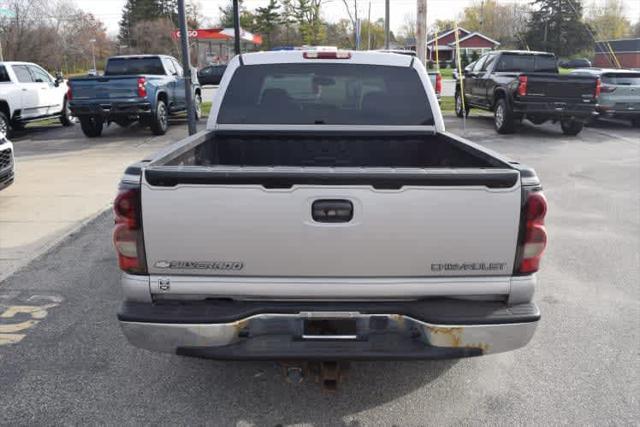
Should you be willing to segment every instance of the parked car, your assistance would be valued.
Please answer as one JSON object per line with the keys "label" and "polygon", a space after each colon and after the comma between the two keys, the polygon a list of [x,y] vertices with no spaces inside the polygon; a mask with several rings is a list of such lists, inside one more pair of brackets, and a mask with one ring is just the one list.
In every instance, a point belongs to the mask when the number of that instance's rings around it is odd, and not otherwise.
{"label": "parked car", "polygon": [[575,58],[577,59],[572,59],[560,61],[559,62],[560,67],[565,68],[571,69],[590,68],[592,65],[591,61],[585,58]]}
{"label": "parked car", "polygon": [[[136,121],[150,127],[155,136],[165,134],[169,125],[169,116],[186,111],[185,82],[183,69],[175,58],[164,55],[129,55],[112,57],[108,59],[103,76],[85,77],[70,79],[68,96],[72,113],[78,117],[84,134],[89,137],[97,137],[101,135],[105,123],[114,122],[123,127],[127,127]],[[196,117],[200,118],[202,101],[201,88],[195,79],[193,89]]]}
{"label": "parked car", "polygon": [[66,95],[67,91],[67,86],[62,77],[55,78],[37,64],[25,62],[0,62],[0,133],[7,135],[13,130],[21,130],[28,122],[49,118],[59,118],[62,126],[71,126],[73,123],[68,106]]}
{"label": "parked car", "polygon": [[597,110],[600,117],[612,117],[630,120],[635,127],[640,127],[640,71],[636,71],[620,69],[610,69],[593,68],[572,71],[571,75],[587,75],[599,77],[601,81],[600,93],[598,97],[598,103]]}
{"label": "parked car", "polygon": [[[598,77],[583,75],[559,75],[556,58],[552,53],[525,51],[495,51],[486,54],[464,70],[463,85],[458,81],[455,94],[455,109],[458,117],[469,114],[470,108],[477,108],[494,112],[494,123],[497,132],[503,134],[515,132],[517,123],[525,118],[537,125],[547,121],[560,122],[564,135],[576,135],[582,130],[583,126],[595,113],[599,84]],[[461,86],[464,86],[464,105],[462,95]]]}
{"label": "parked car", "polygon": [[219,85],[227,65],[211,65],[206,67],[205,67],[198,71],[198,79],[201,85]]}
{"label": "parked car", "polygon": [[14,179],[14,159],[13,146],[4,133],[0,133],[0,191],[13,183]]}
{"label": "parked car", "polygon": [[114,240],[125,296],[117,317],[130,343],[149,350],[216,359],[320,360],[456,358],[508,351],[524,346],[533,336],[541,312],[532,301],[539,264],[547,239],[543,223],[547,205],[535,171],[446,131],[437,100],[422,63],[406,56],[365,52],[276,51],[236,56],[229,65],[213,106],[206,131],[185,139],[126,170],[114,206],[116,221]]}

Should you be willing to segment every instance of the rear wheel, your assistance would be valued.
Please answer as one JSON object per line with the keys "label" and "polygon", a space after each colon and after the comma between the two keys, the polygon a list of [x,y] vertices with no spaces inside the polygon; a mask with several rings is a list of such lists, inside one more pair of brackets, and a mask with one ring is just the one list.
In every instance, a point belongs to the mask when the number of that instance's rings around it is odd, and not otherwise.
{"label": "rear wheel", "polygon": [[2,112],[0,112],[0,133],[6,135],[8,135],[10,128],[10,123],[6,115]]}
{"label": "rear wheel", "polygon": [[564,134],[570,136],[574,136],[580,133],[584,126],[583,122],[572,119],[565,119],[561,121],[561,127]]}
{"label": "rear wheel", "polygon": [[154,135],[163,135],[167,133],[168,127],[168,110],[164,101],[162,100],[158,100],[155,113],[151,119],[150,126],[151,130]]}
{"label": "rear wheel", "polygon": [[103,121],[97,117],[91,116],[80,117],[81,128],[83,132],[87,137],[92,138],[99,137],[103,130]]}
{"label": "rear wheel", "polygon": [[515,128],[515,121],[512,113],[509,108],[505,99],[500,97],[497,102],[496,106],[494,110],[494,123],[496,131],[500,134],[509,134],[514,132]]}
{"label": "rear wheel", "polygon": [[463,101],[462,96],[460,91],[456,91],[455,96],[455,114],[456,112],[457,117],[462,118],[464,114],[464,116],[468,116],[469,114],[470,108],[466,102],[466,99],[464,105],[464,109],[463,106]]}
{"label": "rear wheel", "polygon": [[74,125],[74,119],[71,113],[71,112],[70,108],[66,99],[65,99],[63,104],[63,108],[60,117],[60,121],[63,126],[68,127]]}

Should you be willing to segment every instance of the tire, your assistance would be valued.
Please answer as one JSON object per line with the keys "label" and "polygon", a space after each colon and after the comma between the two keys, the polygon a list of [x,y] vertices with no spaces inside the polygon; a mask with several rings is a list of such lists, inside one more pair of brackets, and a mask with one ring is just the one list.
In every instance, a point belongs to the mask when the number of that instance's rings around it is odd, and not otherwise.
{"label": "tire", "polygon": [[575,136],[581,132],[584,126],[584,122],[571,119],[561,120],[561,127],[564,135]]}
{"label": "tire", "polygon": [[197,94],[196,93],[194,99],[195,115],[196,121],[199,121],[202,117],[202,99],[201,95]]}
{"label": "tire", "polygon": [[151,118],[150,125],[151,130],[154,135],[163,135],[167,133],[168,127],[168,110],[166,105],[163,100],[158,100],[155,113]]}
{"label": "tire", "polygon": [[11,129],[15,131],[21,131],[25,129],[26,127],[26,123],[14,121],[14,122],[11,123]]}
{"label": "tire", "polygon": [[2,133],[6,136],[8,136],[10,132],[11,129],[10,122],[5,113],[1,112],[0,113],[0,133]]}
{"label": "tire", "polygon": [[63,109],[60,116],[60,123],[65,127],[73,126],[74,124],[74,119],[72,115],[66,98],[65,97],[63,104]]}
{"label": "tire", "polygon": [[456,91],[455,96],[455,112],[457,117],[462,118],[464,113],[464,116],[468,117],[470,109],[465,99],[465,105],[464,112],[463,114],[462,101],[462,96],[460,91]]}
{"label": "tire", "polygon": [[81,128],[86,137],[92,138],[99,137],[103,130],[103,125],[104,125],[103,121],[93,116],[86,116],[80,118]]}
{"label": "tire", "polygon": [[500,98],[497,102],[494,111],[494,123],[496,131],[500,134],[509,134],[515,132],[515,121],[512,113],[504,98]]}
{"label": "tire", "polygon": [[640,118],[635,118],[631,120],[631,123],[633,127],[640,128]]}

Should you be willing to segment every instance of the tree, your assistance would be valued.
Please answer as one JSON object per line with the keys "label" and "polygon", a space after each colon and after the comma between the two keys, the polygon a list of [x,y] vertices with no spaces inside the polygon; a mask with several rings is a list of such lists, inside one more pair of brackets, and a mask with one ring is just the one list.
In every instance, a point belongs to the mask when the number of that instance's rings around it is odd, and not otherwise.
{"label": "tree", "polygon": [[282,21],[279,11],[280,7],[276,0],[270,0],[269,4],[264,7],[258,7],[255,13],[256,29],[262,36],[263,34],[266,43],[262,46],[266,49],[269,49],[273,47],[272,42],[275,31]]}
{"label": "tree", "polygon": [[535,0],[533,4],[534,9],[528,22],[524,40],[529,47],[534,50],[550,51],[562,57],[567,57],[582,51],[593,49],[593,41],[590,27],[582,21],[583,9],[580,0]]}
{"label": "tree", "polygon": [[326,35],[323,21],[321,20],[320,11],[323,0],[297,0],[293,3],[292,13],[296,23],[304,44],[317,45],[322,43],[325,39]]}
{"label": "tree", "polygon": [[608,0],[602,8],[598,8],[594,3],[591,14],[588,16],[586,21],[595,32],[599,40],[607,40],[627,37],[632,34],[631,22],[625,16],[623,3],[619,0]]}
{"label": "tree", "polygon": [[[256,31],[256,16],[250,11],[245,8],[242,0],[239,1],[240,26],[241,28],[251,32]],[[219,26],[225,28],[234,28],[234,23],[233,2],[229,1],[226,7],[219,7],[220,15],[218,23]]]}
{"label": "tree", "polygon": [[479,4],[474,4],[465,8],[459,20],[459,25],[469,31],[477,31],[491,38],[500,42],[505,47],[516,47],[519,43],[518,37],[525,29],[527,17],[530,11],[527,4],[517,3],[499,3],[495,0],[486,0]]}
{"label": "tree", "polygon": [[349,48],[353,46],[353,42],[352,35],[350,29],[351,24],[349,20],[345,19],[341,19],[336,23],[326,23],[326,43],[332,46],[336,46],[339,48]]}
{"label": "tree", "polygon": [[633,30],[632,36],[635,37],[640,37],[640,20],[634,25]]}
{"label": "tree", "polygon": [[416,18],[415,14],[411,13],[404,14],[403,24],[400,28],[399,35],[405,42],[410,39],[415,41],[416,33]]}
{"label": "tree", "polygon": [[180,57],[180,50],[176,41],[171,37],[171,33],[175,30],[175,25],[169,17],[166,18],[163,17],[154,19],[138,21],[132,29],[131,34],[132,40],[135,40],[136,46],[136,53],[153,54],[170,54],[177,57]]}
{"label": "tree", "polygon": [[355,50],[356,46],[356,32],[358,20],[358,0],[342,0],[346,10],[347,14],[352,26],[353,36],[353,45],[352,45]]}
{"label": "tree", "polygon": [[132,29],[139,21],[150,21],[163,15],[163,4],[158,0],[127,0],[123,9],[122,17],[119,26],[120,26],[119,39],[120,43],[130,46],[135,46],[135,41],[131,36]]}

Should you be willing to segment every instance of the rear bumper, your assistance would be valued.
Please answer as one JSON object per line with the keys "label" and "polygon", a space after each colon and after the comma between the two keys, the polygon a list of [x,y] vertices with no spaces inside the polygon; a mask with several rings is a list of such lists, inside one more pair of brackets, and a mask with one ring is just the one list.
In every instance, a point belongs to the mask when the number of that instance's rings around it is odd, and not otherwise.
{"label": "rear bumper", "polygon": [[[229,360],[373,360],[433,359],[467,357],[509,351],[525,346],[533,336],[540,314],[536,305],[531,303],[509,306],[501,302],[465,301],[449,299],[436,299],[423,301],[396,302],[247,302],[220,300],[193,302],[139,303],[124,303],[118,315],[123,332],[131,344],[149,350],[190,356]],[[349,335],[307,336],[304,330],[305,322],[313,322],[322,319],[346,319],[355,325],[355,332]]]}
{"label": "rear bumper", "polygon": [[541,114],[557,118],[570,117],[586,119],[590,118],[596,114],[596,104],[592,103],[578,104],[573,103],[569,104],[562,102],[523,102],[515,100],[512,102],[514,112],[522,114]]}
{"label": "rear bumper", "polygon": [[98,116],[106,119],[110,117],[121,116],[135,116],[151,114],[151,104],[147,101],[140,101],[136,100],[130,101],[110,101],[106,100],[103,102],[98,101],[92,102],[76,102],[72,101],[69,105],[73,116]]}
{"label": "rear bumper", "polygon": [[599,106],[597,110],[600,117],[615,117],[619,118],[628,119],[640,118],[640,108],[634,109],[627,108],[623,109],[613,107]]}

